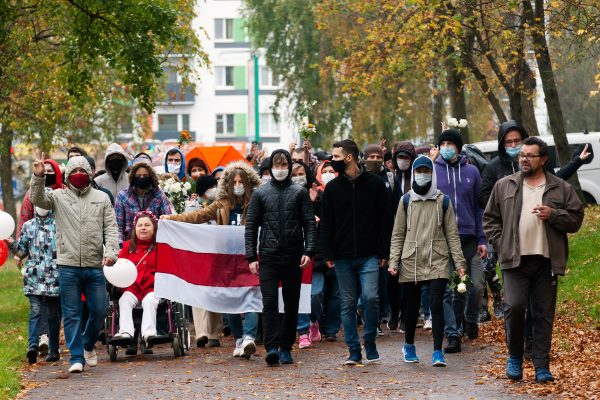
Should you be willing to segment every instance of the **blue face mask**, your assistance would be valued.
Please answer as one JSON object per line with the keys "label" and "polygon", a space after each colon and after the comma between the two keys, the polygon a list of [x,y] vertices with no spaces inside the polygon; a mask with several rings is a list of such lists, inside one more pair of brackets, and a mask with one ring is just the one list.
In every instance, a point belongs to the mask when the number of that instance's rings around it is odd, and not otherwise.
{"label": "blue face mask", "polygon": [[508,155],[512,158],[516,157],[520,152],[522,147],[522,144],[520,144],[514,147],[505,147],[505,150]]}
{"label": "blue face mask", "polygon": [[455,148],[451,147],[441,147],[440,150],[440,154],[444,160],[448,161],[452,161],[455,157],[456,156],[456,152]]}
{"label": "blue face mask", "polygon": [[432,174],[430,173],[419,173],[415,172],[414,177],[415,182],[420,186],[424,186],[431,182],[432,178]]}

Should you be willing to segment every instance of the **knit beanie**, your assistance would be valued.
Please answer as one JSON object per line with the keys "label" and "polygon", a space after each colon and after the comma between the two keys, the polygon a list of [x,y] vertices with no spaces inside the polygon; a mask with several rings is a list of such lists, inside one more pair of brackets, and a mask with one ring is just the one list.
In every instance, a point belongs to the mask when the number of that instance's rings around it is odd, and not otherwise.
{"label": "knit beanie", "polygon": [[457,130],[453,129],[447,129],[442,132],[439,138],[438,142],[438,146],[444,141],[449,141],[456,145],[458,153],[459,151],[459,154],[461,150],[463,145],[463,141],[461,136],[459,132]]}
{"label": "knit beanie", "polygon": [[384,156],[384,153],[382,149],[379,145],[375,144],[369,144],[371,145],[367,145],[364,151],[364,155],[365,159],[369,157],[372,154],[376,153],[380,155],[383,160]]}

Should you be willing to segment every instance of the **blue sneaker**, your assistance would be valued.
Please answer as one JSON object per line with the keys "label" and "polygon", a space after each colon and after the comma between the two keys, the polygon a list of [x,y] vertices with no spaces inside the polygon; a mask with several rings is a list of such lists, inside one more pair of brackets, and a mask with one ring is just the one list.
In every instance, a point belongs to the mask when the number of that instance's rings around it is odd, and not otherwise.
{"label": "blue sneaker", "polygon": [[361,363],[362,359],[362,356],[360,348],[356,349],[350,349],[350,354],[346,361],[345,360],[344,365],[351,366],[357,365]]}
{"label": "blue sneaker", "polygon": [[413,344],[404,344],[402,351],[404,358],[404,362],[409,363],[415,363],[419,362],[419,359],[416,353],[416,346]]}
{"label": "blue sneaker", "polygon": [[522,357],[512,357],[510,355],[507,361],[506,371],[506,375],[509,379],[517,381],[522,380],[523,376],[522,361]]}
{"label": "blue sneaker", "polygon": [[376,363],[380,361],[380,357],[376,347],[375,342],[365,342],[364,347],[365,347],[366,357],[366,364],[371,364]]}
{"label": "blue sneaker", "polygon": [[444,352],[441,350],[435,350],[432,355],[432,365],[436,367],[445,367],[446,363],[444,357]]}
{"label": "blue sneaker", "polygon": [[547,368],[540,368],[535,370],[535,379],[537,383],[541,383],[554,382],[554,378],[553,376]]}
{"label": "blue sneaker", "polygon": [[275,348],[271,348],[268,352],[266,357],[265,358],[266,363],[270,366],[278,365],[280,363],[279,359],[280,359],[279,351]]}
{"label": "blue sneaker", "polygon": [[290,350],[286,349],[280,348],[279,353],[279,360],[281,364],[291,364],[293,363],[293,359]]}

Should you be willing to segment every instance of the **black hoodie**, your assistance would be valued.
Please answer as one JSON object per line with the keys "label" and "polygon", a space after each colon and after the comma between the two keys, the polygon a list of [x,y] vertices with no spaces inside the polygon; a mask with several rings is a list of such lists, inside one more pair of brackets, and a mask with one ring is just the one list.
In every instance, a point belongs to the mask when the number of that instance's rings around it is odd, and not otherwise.
{"label": "black hoodie", "polygon": [[[289,152],[282,150],[275,150],[269,159],[269,166],[271,171],[274,156],[279,153],[283,153],[287,159],[289,174],[283,181],[278,181],[273,177],[268,183],[257,188],[253,194],[248,207],[245,229],[245,240],[246,256],[249,262],[257,261],[259,254],[263,260],[271,258],[284,259],[298,258],[303,254],[312,257],[315,251],[317,238],[314,209],[307,190],[299,185],[292,184],[291,179],[292,160]],[[257,255],[257,243],[259,227],[260,229],[260,247]]]}

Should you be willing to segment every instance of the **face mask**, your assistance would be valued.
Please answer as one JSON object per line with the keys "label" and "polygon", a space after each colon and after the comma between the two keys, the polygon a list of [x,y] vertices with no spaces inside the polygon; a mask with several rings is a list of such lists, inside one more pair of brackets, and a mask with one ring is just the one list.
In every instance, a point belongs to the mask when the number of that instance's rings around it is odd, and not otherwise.
{"label": "face mask", "polygon": [[48,187],[55,185],[56,181],[56,174],[46,174],[45,177],[45,186]]}
{"label": "face mask", "polygon": [[365,166],[368,172],[374,173],[377,174],[383,169],[383,163],[382,161],[372,160],[366,160],[365,162]]}
{"label": "face mask", "polygon": [[343,173],[345,171],[346,165],[343,159],[341,160],[334,160],[330,161],[330,164],[334,170],[335,171],[339,173]]}
{"label": "face mask", "polygon": [[39,207],[36,206],[35,209],[36,214],[41,217],[44,217],[48,215],[49,211],[50,210],[43,209]]}
{"label": "face mask", "polygon": [[89,184],[89,177],[87,173],[71,173],[68,178],[69,183],[74,187],[81,190]]}
{"label": "face mask", "polygon": [[107,169],[112,173],[120,173],[122,169],[123,165],[123,160],[119,158],[115,158],[107,161]]}
{"label": "face mask", "polygon": [[397,159],[396,162],[397,166],[400,171],[405,171],[409,169],[411,164],[411,162],[410,160],[402,159]]}
{"label": "face mask", "polygon": [[305,186],[307,182],[306,176],[295,176],[297,177],[292,177],[292,182],[301,186]]}
{"label": "face mask", "polygon": [[432,174],[430,173],[417,173],[413,174],[415,175],[414,179],[416,183],[420,186],[424,186],[431,182],[432,178]]}
{"label": "face mask", "polygon": [[326,185],[336,177],[334,173],[328,172],[330,173],[323,173],[321,176],[321,181],[322,181],[324,185]]}
{"label": "face mask", "polygon": [[289,173],[289,172],[287,169],[283,170],[276,169],[272,169],[271,171],[274,178],[279,181],[282,181],[286,179]]}
{"label": "face mask", "polygon": [[148,177],[135,177],[134,175],[133,182],[133,186],[141,189],[145,189],[151,186],[152,185],[152,181],[151,177],[147,176]]}
{"label": "face mask", "polygon": [[240,197],[244,195],[245,193],[245,187],[242,185],[235,185],[233,189],[233,190],[235,196]]}
{"label": "face mask", "polygon": [[210,200],[214,200],[216,199],[217,189],[216,187],[208,189],[205,193],[205,197],[209,199]]}
{"label": "face mask", "polygon": [[505,147],[505,150],[508,155],[512,158],[516,157],[520,153],[522,146],[522,144],[520,144],[514,147]]}
{"label": "face mask", "polygon": [[168,163],[167,166],[168,173],[179,174],[181,168],[181,164]]}
{"label": "face mask", "polygon": [[261,178],[262,184],[266,184],[267,183],[271,180],[271,176],[262,176]]}
{"label": "face mask", "polygon": [[455,158],[456,154],[456,150],[452,147],[440,147],[440,154],[444,160],[449,161],[451,161]]}
{"label": "face mask", "polygon": [[420,185],[416,182],[416,181],[412,183],[412,188],[414,191],[416,193],[423,196],[424,195],[428,192],[431,187],[432,184],[431,181],[426,184],[422,186]]}

